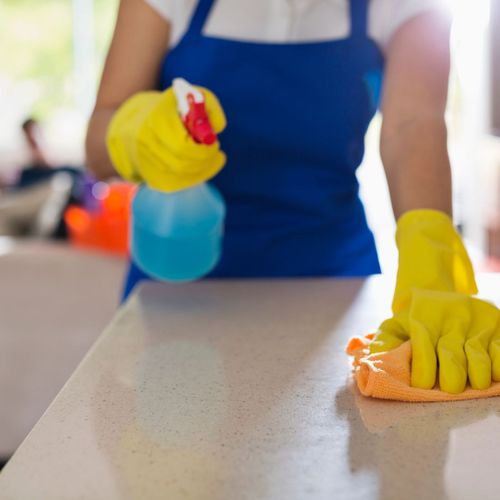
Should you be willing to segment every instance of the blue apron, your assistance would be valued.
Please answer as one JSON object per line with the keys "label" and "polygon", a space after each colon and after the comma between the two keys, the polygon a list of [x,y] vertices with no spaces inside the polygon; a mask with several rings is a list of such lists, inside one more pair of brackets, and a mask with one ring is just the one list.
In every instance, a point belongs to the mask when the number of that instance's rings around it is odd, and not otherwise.
{"label": "blue apron", "polygon": [[[347,38],[323,42],[277,43],[252,43],[205,36],[202,32],[214,0],[200,0],[185,35],[165,59],[161,72],[161,88],[169,88],[174,77],[183,77],[194,84],[205,86],[218,96],[227,115],[228,127],[220,136],[221,145],[229,160],[223,171],[211,181],[223,194],[228,205],[221,261],[209,277],[363,276],[380,272],[373,236],[368,227],[363,207],[358,194],[359,188],[355,172],[363,158],[365,133],[378,105],[383,69],[383,57],[375,42],[367,37],[368,0],[350,0],[351,31]],[[125,288],[125,297],[137,282],[149,278],[132,263]]]}

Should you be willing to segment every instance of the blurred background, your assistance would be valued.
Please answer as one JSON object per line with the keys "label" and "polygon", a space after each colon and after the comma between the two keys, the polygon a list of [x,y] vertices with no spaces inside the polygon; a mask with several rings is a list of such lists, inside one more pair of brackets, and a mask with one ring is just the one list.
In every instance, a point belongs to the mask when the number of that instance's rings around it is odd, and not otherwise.
{"label": "blurred background", "polygon": [[0,7],[0,59],[2,63],[0,70],[0,164],[1,172],[7,175],[26,160],[26,149],[20,129],[22,122],[31,115],[42,121],[48,150],[55,161],[81,164],[83,157],[82,143],[87,119],[93,104],[97,80],[100,73],[114,23],[118,0],[46,0],[42,2],[33,0],[2,0]]}
{"label": "blurred background", "polygon": [[[125,183],[98,183],[84,172],[83,140],[103,62],[113,29],[118,0],[0,0],[0,345],[0,462],[6,459],[29,431],[111,317],[116,308],[126,254],[127,209],[134,189]],[[448,111],[449,143],[454,175],[455,217],[479,270],[500,270],[500,86],[500,31],[500,0],[446,0],[454,16],[452,39],[453,66]],[[373,122],[367,138],[367,154],[359,175],[370,224],[374,230],[384,272],[394,272],[397,254],[393,241],[394,223],[378,150],[379,116]]]}

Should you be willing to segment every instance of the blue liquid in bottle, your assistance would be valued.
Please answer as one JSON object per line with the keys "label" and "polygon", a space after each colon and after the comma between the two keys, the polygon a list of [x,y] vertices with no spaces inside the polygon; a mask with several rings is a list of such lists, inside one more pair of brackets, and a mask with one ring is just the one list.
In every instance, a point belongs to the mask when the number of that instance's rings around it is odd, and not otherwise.
{"label": "blue liquid in bottle", "polygon": [[132,203],[132,224],[131,253],[136,264],[151,277],[161,280],[176,282],[195,280],[207,274],[213,269],[220,259],[224,220],[226,211],[224,200],[215,187],[205,183],[178,192],[168,193],[154,190],[144,185],[140,187]]}

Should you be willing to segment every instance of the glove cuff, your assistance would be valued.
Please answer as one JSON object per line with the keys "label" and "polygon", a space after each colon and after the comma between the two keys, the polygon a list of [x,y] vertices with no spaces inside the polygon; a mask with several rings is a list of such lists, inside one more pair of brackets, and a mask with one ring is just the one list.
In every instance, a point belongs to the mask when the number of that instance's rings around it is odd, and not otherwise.
{"label": "glove cuff", "polygon": [[454,229],[451,217],[446,213],[438,210],[428,209],[417,209],[408,211],[401,215],[397,221],[397,225],[396,240],[398,240],[398,236],[403,233],[423,227],[430,226],[428,225],[434,226],[437,224],[442,224],[450,226]]}
{"label": "glove cuff", "polygon": [[396,241],[399,251],[399,264],[396,287],[393,303],[393,311],[397,312],[407,306],[409,302],[412,288],[420,288],[439,291],[460,292],[470,295],[477,293],[477,288],[471,262],[461,239],[454,227],[451,218],[443,212],[425,209],[407,212],[397,220]]}
{"label": "glove cuff", "polygon": [[136,93],[124,102],[117,110],[114,114],[109,124],[106,135],[106,144],[109,156],[115,169],[120,176],[125,179],[134,182],[141,182],[142,180],[138,170],[137,153],[137,137],[146,117],[157,104],[161,98],[161,92],[152,91]]}

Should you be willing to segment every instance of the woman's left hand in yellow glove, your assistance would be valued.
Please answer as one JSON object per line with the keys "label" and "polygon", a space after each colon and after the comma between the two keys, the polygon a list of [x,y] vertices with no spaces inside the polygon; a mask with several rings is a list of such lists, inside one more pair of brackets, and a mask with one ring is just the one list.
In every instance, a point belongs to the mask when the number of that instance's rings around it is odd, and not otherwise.
{"label": "woman's left hand in yellow glove", "polygon": [[466,388],[467,379],[473,389],[487,389],[493,380],[500,381],[500,313],[497,307],[490,303],[461,293],[413,289],[411,293],[410,306],[383,322],[370,348],[371,352],[383,352],[397,347],[407,340],[411,341],[412,353],[411,386],[430,390],[435,386],[437,374],[441,390],[450,393],[460,393]]}
{"label": "woman's left hand in yellow glove", "polygon": [[[223,168],[226,158],[218,141],[211,145],[198,144],[191,137],[178,114],[176,100],[172,87],[163,92],[152,91],[138,93],[127,100],[115,113],[108,128],[106,142],[109,155],[116,170],[123,178],[136,182],[145,182],[152,188],[168,192],[176,191],[188,188],[212,178]],[[215,133],[219,134],[226,127],[226,119],[220,103],[214,94],[207,89],[198,87],[204,94],[207,113]]]}
{"label": "woman's left hand in yellow glove", "polygon": [[494,305],[473,297],[477,292],[473,268],[465,248],[448,215],[435,210],[416,210],[405,213],[398,221],[396,237],[399,253],[399,264],[393,303],[393,317],[383,322],[370,347],[372,353],[390,350],[410,339],[412,347],[412,361],[411,386],[427,389],[434,387],[438,372],[440,387],[443,391],[454,393],[463,392],[468,379],[474,389],[486,389],[493,380],[500,381],[500,328],[499,311]]}

